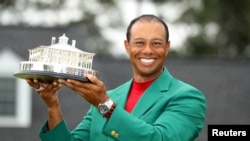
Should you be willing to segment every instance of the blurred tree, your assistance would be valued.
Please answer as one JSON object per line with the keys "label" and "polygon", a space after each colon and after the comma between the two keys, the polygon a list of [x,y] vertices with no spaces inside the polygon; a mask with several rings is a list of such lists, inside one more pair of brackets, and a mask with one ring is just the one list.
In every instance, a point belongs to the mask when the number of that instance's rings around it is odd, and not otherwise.
{"label": "blurred tree", "polygon": [[[87,50],[89,51],[97,53],[101,55],[110,55],[110,49],[111,44],[105,37],[102,33],[101,28],[121,26],[122,20],[121,12],[117,6],[116,0],[98,0],[94,1],[80,0],[20,0],[0,0],[0,25],[18,25],[36,27],[45,27],[66,26],[73,23],[79,23],[83,25],[83,31],[86,35],[85,40],[86,46],[92,46]],[[108,20],[101,20],[106,19]]]}
{"label": "blurred tree", "polygon": [[[248,0],[189,0],[168,0],[167,3],[180,3],[186,7],[178,10],[183,11],[176,23],[185,23],[193,27],[195,31],[199,31],[197,33],[195,32],[188,37],[185,44],[186,48],[185,48],[189,55],[204,56],[234,57],[250,57],[250,1]],[[150,0],[154,2],[158,7],[167,1],[163,0]],[[166,8],[165,12],[159,13],[163,18],[166,11]]]}
{"label": "blurred tree", "polygon": [[[142,3],[151,1],[156,7],[159,16],[165,19],[168,12],[169,7],[165,8],[167,4],[170,4],[177,9],[171,16],[180,17],[173,23],[180,24],[186,24],[191,29],[191,33],[183,45],[184,50],[190,55],[203,56],[237,57],[245,56],[250,57],[250,0],[244,0],[180,0],[136,0],[138,4],[138,13],[139,15]],[[99,54],[108,54],[110,51],[110,43],[105,38],[105,34],[104,36],[100,29],[111,27],[113,28],[122,26],[122,13],[117,6],[118,0],[97,0],[93,1],[81,0],[46,0],[0,0],[0,24],[5,25],[15,25],[44,26],[52,27],[53,26],[64,26],[73,23],[80,23],[84,25],[84,30],[88,34],[86,41],[87,46],[91,46],[91,50]],[[34,12],[37,16],[31,19],[29,13]],[[54,20],[48,19],[54,16]],[[43,14],[45,16],[39,16]]]}
{"label": "blurred tree", "polygon": [[[195,23],[199,23],[199,33],[195,36],[188,38],[187,43],[188,47],[192,48],[190,53],[197,55],[216,55],[222,57],[229,57],[250,56],[246,52],[250,46],[250,0],[229,0],[231,1],[223,0],[201,0],[201,8],[196,9],[191,7],[191,8],[184,12],[180,20],[191,24]],[[217,30],[212,32],[214,34],[209,34],[213,30]],[[198,51],[202,49],[204,51]]]}

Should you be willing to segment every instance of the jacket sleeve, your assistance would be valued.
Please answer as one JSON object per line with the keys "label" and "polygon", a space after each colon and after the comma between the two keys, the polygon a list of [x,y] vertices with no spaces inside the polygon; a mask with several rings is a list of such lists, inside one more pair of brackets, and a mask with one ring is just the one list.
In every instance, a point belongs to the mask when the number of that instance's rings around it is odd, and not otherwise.
{"label": "jacket sleeve", "polygon": [[72,131],[69,130],[64,120],[61,121],[57,126],[52,129],[48,131],[47,128],[48,123],[46,122],[42,127],[39,133],[39,138],[40,136],[41,141],[89,141],[89,134],[91,119],[91,112],[88,112],[87,114],[79,125]]}
{"label": "jacket sleeve", "polygon": [[42,141],[73,141],[75,140],[71,139],[72,137],[69,130],[68,129],[64,120],[62,120],[59,124],[52,129],[48,131],[47,129],[48,123],[47,121],[42,127],[39,133],[39,136]]}

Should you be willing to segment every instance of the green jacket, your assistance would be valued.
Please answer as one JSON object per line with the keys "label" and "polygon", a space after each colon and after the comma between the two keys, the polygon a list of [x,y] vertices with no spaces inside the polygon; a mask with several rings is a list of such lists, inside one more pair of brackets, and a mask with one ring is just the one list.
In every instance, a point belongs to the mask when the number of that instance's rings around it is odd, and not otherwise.
{"label": "green jacket", "polygon": [[108,120],[102,117],[101,115],[95,107],[91,106],[87,114],[79,124],[73,131],[69,131],[64,120],[51,130],[46,133],[46,123],[42,128],[39,135],[42,141],[192,141],[196,139],[203,128],[206,112],[206,98],[199,90],[183,82],[172,77],[165,67],[163,72],[151,85],[142,96],[131,113],[126,112],[124,109],[126,101],[132,81],[132,79],[113,90],[108,91],[109,96],[117,103],[117,106]]}

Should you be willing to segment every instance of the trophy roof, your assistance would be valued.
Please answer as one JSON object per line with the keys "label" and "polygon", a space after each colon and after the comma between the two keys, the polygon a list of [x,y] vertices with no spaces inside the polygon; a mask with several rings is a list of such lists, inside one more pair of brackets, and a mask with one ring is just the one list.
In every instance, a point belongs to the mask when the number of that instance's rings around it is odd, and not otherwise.
{"label": "trophy roof", "polygon": [[59,44],[50,45],[52,46],[46,46],[49,48],[61,50],[64,50],[72,52],[76,52],[88,54],[93,54],[94,56],[95,53],[86,52],[81,50],[77,48],[67,44],[68,45],[64,45],[57,43]]}
{"label": "trophy roof", "polygon": [[74,40],[72,40],[72,45],[68,44],[68,39],[69,39],[64,33],[63,35],[59,37],[59,39],[58,43],[55,43],[56,39],[55,37],[52,37],[51,45],[49,46],[44,46],[42,45],[37,47],[33,49],[28,50],[30,51],[35,50],[37,48],[49,48],[59,50],[63,50],[72,52],[76,52],[86,54],[93,55],[94,57],[95,53],[86,52],[80,49],[75,47],[75,45],[76,41]]}

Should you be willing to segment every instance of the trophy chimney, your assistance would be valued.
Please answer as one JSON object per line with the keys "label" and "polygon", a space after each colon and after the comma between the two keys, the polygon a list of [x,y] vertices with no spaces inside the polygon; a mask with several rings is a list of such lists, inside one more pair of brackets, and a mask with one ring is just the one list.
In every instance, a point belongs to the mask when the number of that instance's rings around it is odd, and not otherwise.
{"label": "trophy chimney", "polygon": [[56,42],[56,37],[52,37],[51,44],[52,45],[54,45]]}
{"label": "trophy chimney", "polygon": [[72,40],[72,47],[76,47],[76,40]]}

